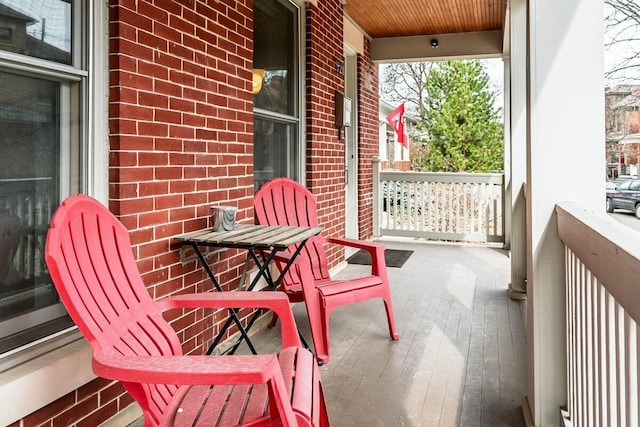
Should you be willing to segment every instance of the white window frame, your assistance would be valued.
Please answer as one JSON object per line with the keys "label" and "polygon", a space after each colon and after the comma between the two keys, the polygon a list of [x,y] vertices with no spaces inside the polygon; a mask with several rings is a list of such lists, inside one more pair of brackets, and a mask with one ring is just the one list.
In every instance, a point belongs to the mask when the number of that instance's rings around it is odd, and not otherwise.
{"label": "white window frame", "polygon": [[[0,401],[21,403],[18,405],[6,405],[0,413],[0,425],[9,425],[77,389],[95,378],[91,368],[91,350],[75,326],[26,346],[10,356],[18,359],[21,363],[0,373]],[[78,37],[73,43],[81,43],[81,34],[89,34],[85,42],[88,47],[88,80],[84,99],[88,104],[86,121],[83,125],[87,140],[85,158],[85,191],[106,205],[108,201],[108,41],[108,1],[86,0],[87,24],[90,28],[72,32]],[[47,75],[69,78],[70,66],[52,64],[33,58],[18,57],[8,52],[0,52],[0,64],[9,64],[14,69],[19,68],[21,63],[36,65]],[[81,4],[81,0],[72,0],[76,6]]]}

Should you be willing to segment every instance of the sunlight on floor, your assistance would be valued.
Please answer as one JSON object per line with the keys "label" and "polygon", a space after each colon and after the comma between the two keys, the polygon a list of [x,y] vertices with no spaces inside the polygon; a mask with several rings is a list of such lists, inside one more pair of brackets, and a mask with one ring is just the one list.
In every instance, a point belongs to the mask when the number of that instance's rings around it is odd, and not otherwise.
{"label": "sunlight on floor", "polygon": [[465,360],[456,347],[439,327],[434,326],[428,338],[420,364],[417,368],[404,405],[411,426],[457,426],[462,401],[465,370]]}
{"label": "sunlight on floor", "polygon": [[461,264],[456,264],[454,268],[452,268],[446,284],[447,291],[459,301],[467,310],[471,310],[473,305],[476,288],[476,274]]}

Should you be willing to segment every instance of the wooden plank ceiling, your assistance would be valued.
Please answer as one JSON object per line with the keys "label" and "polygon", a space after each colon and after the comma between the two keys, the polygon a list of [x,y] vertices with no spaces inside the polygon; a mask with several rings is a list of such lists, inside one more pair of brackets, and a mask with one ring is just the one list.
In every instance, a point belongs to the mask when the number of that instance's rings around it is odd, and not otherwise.
{"label": "wooden plank ceiling", "polygon": [[503,30],[506,10],[506,0],[343,0],[345,11],[352,19],[358,25],[372,38],[411,36]]}

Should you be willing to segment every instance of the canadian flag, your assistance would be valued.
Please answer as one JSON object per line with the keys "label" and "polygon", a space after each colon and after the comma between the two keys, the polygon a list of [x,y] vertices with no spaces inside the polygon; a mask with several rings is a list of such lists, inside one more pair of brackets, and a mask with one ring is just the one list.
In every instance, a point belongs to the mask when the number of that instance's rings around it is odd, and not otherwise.
{"label": "canadian flag", "polygon": [[397,136],[397,141],[405,147],[408,147],[408,139],[405,133],[404,116],[405,111],[405,107],[404,102],[396,108],[391,114],[387,116],[386,121],[391,125],[395,132]]}

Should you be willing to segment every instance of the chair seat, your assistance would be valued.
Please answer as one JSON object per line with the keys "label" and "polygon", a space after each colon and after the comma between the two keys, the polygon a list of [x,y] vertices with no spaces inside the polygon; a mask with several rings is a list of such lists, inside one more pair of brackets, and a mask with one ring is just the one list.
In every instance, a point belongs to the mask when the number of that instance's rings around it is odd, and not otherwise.
{"label": "chair seat", "polygon": [[[329,296],[351,292],[372,287],[379,286],[382,282],[380,278],[376,276],[366,276],[359,278],[351,279],[347,282],[342,280],[328,280],[316,282],[316,285],[322,296]],[[285,291],[290,295],[291,302],[300,302],[304,301],[303,290],[301,285],[288,286],[290,287]]]}
{"label": "chair seat", "polygon": [[[277,420],[270,419],[268,408],[268,390],[266,384],[243,384],[239,385],[183,386],[174,397],[170,405],[173,416],[164,421],[163,426],[214,426],[225,427],[267,425]],[[320,425],[321,410],[318,404],[313,408],[313,394],[321,394],[319,370],[312,354],[308,351],[298,347],[291,347],[283,350],[278,357],[285,384],[288,390],[292,408],[300,425]]]}
{"label": "chair seat", "polygon": [[383,281],[377,276],[366,276],[347,280],[349,281],[339,280],[331,280],[319,282],[315,282],[318,289],[323,296],[331,296],[339,294],[357,291],[365,289],[369,287],[379,286]]}

